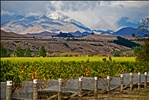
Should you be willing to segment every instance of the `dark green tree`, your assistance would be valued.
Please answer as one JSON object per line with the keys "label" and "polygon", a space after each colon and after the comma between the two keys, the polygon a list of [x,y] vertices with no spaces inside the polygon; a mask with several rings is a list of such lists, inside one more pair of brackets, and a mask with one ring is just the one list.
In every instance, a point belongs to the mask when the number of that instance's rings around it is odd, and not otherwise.
{"label": "dark green tree", "polygon": [[149,41],[145,41],[145,43],[142,47],[142,49],[138,52],[137,56],[136,60],[137,58],[137,61],[145,62],[149,62]]}
{"label": "dark green tree", "polygon": [[19,46],[17,46],[14,52],[14,54],[18,57],[24,57],[24,50]]}
{"label": "dark green tree", "polygon": [[27,57],[31,57],[32,55],[31,56],[31,51],[29,47],[27,47],[24,52],[24,56]]}
{"label": "dark green tree", "polygon": [[142,50],[141,46],[135,46],[137,47],[133,47],[133,51],[135,56],[137,56],[140,51]]}
{"label": "dark green tree", "polygon": [[44,46],[41,46],[39,50],[39,56],[45,57],[46,55],[46,51]]}
{"label": "dark green tree", "polygon": [[10,55],[10,54],[7,48],[2,44],[0,44],[0,51],[1,57],[9,57]]}

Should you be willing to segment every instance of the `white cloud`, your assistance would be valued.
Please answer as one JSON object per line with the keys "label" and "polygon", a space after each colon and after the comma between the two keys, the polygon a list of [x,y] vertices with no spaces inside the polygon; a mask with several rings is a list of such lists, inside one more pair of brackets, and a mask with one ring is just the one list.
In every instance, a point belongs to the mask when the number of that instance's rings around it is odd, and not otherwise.
{"label": "white cloud", "polygon": [[111,26],[113,26],[113,28],[117,28],[115,24],[115,22],[119,20],[122,17],[127,17],[131,20],[129,21],[132,22],[138,23],[139,20],[148,16],[149,18],[149,1],[22,1],[8,1],[6,2],[2,1],[2,10],[9,11],[9,12],[25,14],[29,15],[46,14],[57,11],[65,14],[81,22],[85,25],[89,27],[90,27],[99,22],[103,20]]}
{"label": "white cloud", "polygon": [[15,13],[9,13],[11,12],[2,10],[1,13],[1,15],[13,15]]}

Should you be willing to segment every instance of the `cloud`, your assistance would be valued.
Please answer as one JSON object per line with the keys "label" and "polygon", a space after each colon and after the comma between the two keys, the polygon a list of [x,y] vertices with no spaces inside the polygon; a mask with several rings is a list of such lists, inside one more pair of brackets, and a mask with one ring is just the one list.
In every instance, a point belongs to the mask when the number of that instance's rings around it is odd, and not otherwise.
{"label": "cloud", "polygon": [[74,11],[72,12],[79,11],[85,11],[89,9],[94,9],[97,4],[98,6],[98,2],[96,1],[53,1],[49,2],[49,8],[47,9],[50,9],[52,11],[60,11],[67,12]]}
{"label": "cloud", "polygon": [[2,10],[14,13],[29,15],[39,15],[48,14],[54,12],[60,12],[65,14],[79,21],[85,25],[89,27],[93,26],[94,25],[103,20],[111,26],[118,28],[118,26],[114,24],[122,17],[127,17],[129,18],[129,22],[134,23],[138,23],[142,18],[149,17],[149,5],[148,1],[3,1],[2,0],[1,5]]}
{"label": "cloud", "polygon": [[9,13],[11,12],[2,10],[1,13],[1,15],[13,15],[15,13]]}
{"label": "cloud", "polygon": [[1,10],[7,11],[19,14],[24,14],[24,15],[29,13],[32,12],[34,13],[39,12],[43,14],[47,13],[46,12],[46,9],[45,4],[49,3],[47,1],[41,2],[43,1],[2,1],[1,4]]}

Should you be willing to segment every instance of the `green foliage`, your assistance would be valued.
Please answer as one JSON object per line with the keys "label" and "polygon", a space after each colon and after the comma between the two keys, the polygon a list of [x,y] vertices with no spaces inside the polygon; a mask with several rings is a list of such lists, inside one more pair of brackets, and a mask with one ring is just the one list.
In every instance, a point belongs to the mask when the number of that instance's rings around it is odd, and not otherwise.
{"label": "green foliage", "polygon": [[41,46],[39,50],[39,56],[45,57],[46,55],[46,51],[44,46]]}
{"label": "green foliage", "polygon": [[141,46],[135,46],[137,47],[133,47],[133,51],[135,56],[137,56],[140,51],[142,50]]}
{"label": "green foliage", "polygon": [[7,49],[4,45],[0,44],[0,51],[1,57],[9,57],[10,55],[9,51]]}
{"label": "green foliage", "polygon": [[149,62],[149,41],[145,41],[145,43],[142,47],[142,49],[138,52],[137,57],[136,59],[141,62]]}
{"label": "green foliage", "polygon": [[29,47],[28,46],[25,50],[24,55],[26,57],[31,57],[31,51]]}
{"label": "green foliage", "polygon": [[140,46],[140,45],[129,40],[121,37],[119,36],[116,38],[119,40],[114,40],[114,43],[116,43],[120,45],[126,46],[132,48],[136,46]]}
{"label": "green foliage", "polygon": [[34,62],[31,60],[28,62],[19,62],[15,63],[14,61],[10,61],[6,60],[7,61],[1,61],[1,74],[0,81],[14,80],[12,81],[15,83],[17,83],[28,80],[31,80],[35,78],[41,79],[45,80],[62,78],[65,79],[74,78],[83,76],[84,77],[94,77],[96,76],[102,78],[106,77],[108,75],[112,76],[116,76],[121,73],[127,73],[132,72],[136,73],[139,72],[144,73],[145,71],[149,71],[149,63],[145,62],[146,63],[136,62],[122,62],[108,61],[104,62],[96,61],[90,61],[90,60],[79,62],[74,61],[66,62],[62,61],[58,62],[48,61],[50,62],[44,62],[39,60]]}
{"label": "green foliage", "polygon": [[24,57],[24,50],[20,47],[22,46],[17,46],[14,52],[15,56],[20,57]]}

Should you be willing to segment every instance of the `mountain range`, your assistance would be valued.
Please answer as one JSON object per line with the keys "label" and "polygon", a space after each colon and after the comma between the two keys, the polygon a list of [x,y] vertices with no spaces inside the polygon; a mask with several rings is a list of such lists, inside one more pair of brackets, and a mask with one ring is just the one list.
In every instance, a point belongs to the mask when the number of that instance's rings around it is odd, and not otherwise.
{"label": "mountain range", "polygon": [[62,14],[63,13],[52,13],[47,16],[43,15],[44,16],[32,16],[12,15],[2,15],[1,20],[2,20],[1,25],[1,29],[5,31],[13,32],[21,34],[33,33],[37,33],[45,31],[53,32],[56,33],[61,31],[66,32],[73,32],[77,30],[82,32],[83,31],[92,31],[87,27],[85,26],[81,23],[67,16]]}
{"label": "mountain range", "polygon": [[[33,34],[34,35],[38,34],[38,36],[48,36],[53,34],[57,34],[61,32],[65,33],[69,33],[73,35],[74,36],[84,36],[89,35],[93,32],[99,34],[117,35],[128,36],[132,36],[132,34],[139,36],[143,36],[147,34],[148,36],[149,32],[148,30],[141,31],[143,30],[136,28],[136,24],[134,23],[129,22],[129,18],[125,17],[120,18],[116,23],[120,26],[125,26],[114,32],[113,30],[105,30],[100,28],[102,27],[106,27],[104,28],[111,27],[106,22],[102,20],[98,22],[98,20],[96,25],[94,25],[94,28],[97,28],[93,30],[84,25],[80,22],[65,15],[59,12],[53,12],[55,13],[51,13],[46,16],[45,15],[41,16],[28,16],[13,14],[5,14],[1,15],[1,29],[8,32],[12,32],[21,34],[25,34],[29,35]],[[130,26],[132,27],[127,27],[127,25]]]}

